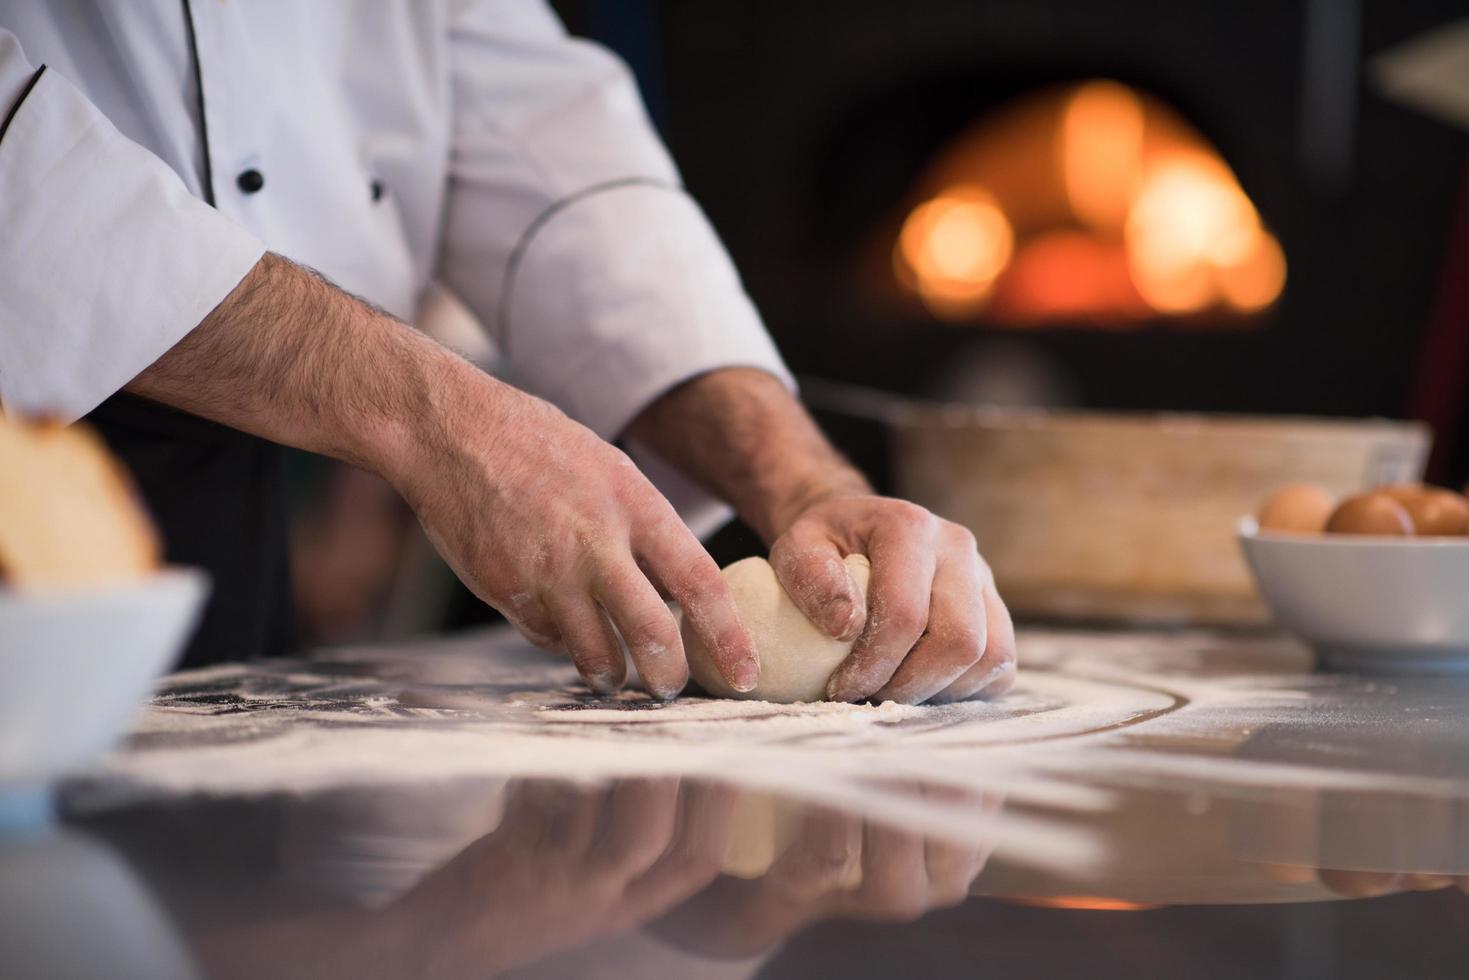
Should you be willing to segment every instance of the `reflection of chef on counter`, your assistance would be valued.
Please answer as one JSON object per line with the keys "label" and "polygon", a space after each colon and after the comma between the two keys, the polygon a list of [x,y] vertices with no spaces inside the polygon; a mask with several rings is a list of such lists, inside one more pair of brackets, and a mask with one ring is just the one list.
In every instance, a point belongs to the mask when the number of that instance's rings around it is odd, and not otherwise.
{"label": "reflection of chef on counter", "polygon": [[[8,413],[89,420],[132,470],[161,528],[166,560],[208,569],[216,589],[186,663],[275,653],[288,641],[283,499],[278,442],[326,454],[381,474],[408,500],[442,554],[470,588],[539,645],[567,650],[593,689],[614,690],[626,677],[619,635],[651,693],[673,697],[689,676],[678,626],[663,597],[676,598],[720,677],[738,692],[755,686],[760,664],[727,585],[687,524],[707,529],[722,498],[764,537],[778,584],[825,635],[854,644],[824,693],[835,699],[949,700],[1004,692],[1015,675],[1010,620],[969,532],[903,501],[878,497],[822,436],[790,391],[790,379],[718,242],[644,118],[630,75],[601,49],[569,39],[542,3],[385,6],[375,10],[152,3],[79,17],[52,5],[0,2],[0,36],[0,396]],[[488,326],[516,381],[503,384],[408,326],[432,278],[446,282]],[[840,559],[854,554],[871,560],[867,598]],[[611,440],[660,478],[657,487]]]}

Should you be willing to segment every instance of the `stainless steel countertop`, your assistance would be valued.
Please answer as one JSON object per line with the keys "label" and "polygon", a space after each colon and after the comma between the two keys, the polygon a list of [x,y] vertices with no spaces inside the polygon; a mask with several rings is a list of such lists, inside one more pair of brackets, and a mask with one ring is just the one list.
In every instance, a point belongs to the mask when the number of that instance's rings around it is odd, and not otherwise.
{"label": "stainless steel countertop", "polygon": [[570,668],[499,631],[214,669],[169,677],[119,753],[63,788],[63,825],[0,837],[0,946],[4,959],[49,972],[168,975],[595,976],[1031,975],[1036,976],[1464,976],[1469,938],[1469,692],[1469,680],[1364,678],[1313,673],[1305,650],[1270,635],[1023,630],[1021,684],[1001,702],[932,708],[814,706],[794,710],[691,698],[662,706],[635,692],[603,701],[579,687]]}

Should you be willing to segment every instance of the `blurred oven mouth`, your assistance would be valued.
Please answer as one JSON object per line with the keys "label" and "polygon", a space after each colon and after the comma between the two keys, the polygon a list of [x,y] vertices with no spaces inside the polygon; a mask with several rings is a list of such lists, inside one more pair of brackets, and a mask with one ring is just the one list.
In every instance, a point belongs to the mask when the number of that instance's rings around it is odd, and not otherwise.
{"label": "blurred oven mouth", "polygon": [[873,277],[899,304],[918,305],[940,321],[1024,328],[1052,325],[1112,327],[1201,320],[1227,327],[1249,326],[1280,297],[1286,278],[1285,254],[1223,157],[1198,130],[1158,99],[1116,81],[1099,79],[1031,92],[982,117],[930,159],[901,210],[878,231],[870,255],[889,266],[890,275]]}

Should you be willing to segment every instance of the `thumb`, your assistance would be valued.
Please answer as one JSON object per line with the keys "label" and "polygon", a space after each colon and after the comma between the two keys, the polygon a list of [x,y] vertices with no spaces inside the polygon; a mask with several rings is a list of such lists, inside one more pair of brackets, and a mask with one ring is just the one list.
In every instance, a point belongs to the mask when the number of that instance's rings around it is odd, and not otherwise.
{"label": "thumb", "polygon": [[780,584],[803,614],[824,633],[837,640],[850,641],[860,634],[866,622],[866,606],[864,593],[850,573],[837,546],[816,528],[804,527],[798,523],[777,540],[771,551],[770,561]]}

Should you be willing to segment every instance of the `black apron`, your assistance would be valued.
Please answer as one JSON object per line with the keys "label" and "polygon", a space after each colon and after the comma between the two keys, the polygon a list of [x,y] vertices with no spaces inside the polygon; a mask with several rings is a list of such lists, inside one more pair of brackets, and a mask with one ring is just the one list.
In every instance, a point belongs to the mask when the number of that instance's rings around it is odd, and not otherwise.
{"label": "black apron", "polygon": [[118,393],[86,417],[131,471],[163,537],[166,562],[204,568],[212,579],[212,589],[200,624],[179,666],[189,667],[287,652],[293,640],[287,542],[287,502],[283,449],[276,444],[141,398]]}

